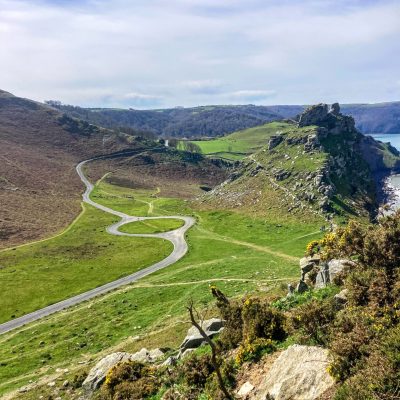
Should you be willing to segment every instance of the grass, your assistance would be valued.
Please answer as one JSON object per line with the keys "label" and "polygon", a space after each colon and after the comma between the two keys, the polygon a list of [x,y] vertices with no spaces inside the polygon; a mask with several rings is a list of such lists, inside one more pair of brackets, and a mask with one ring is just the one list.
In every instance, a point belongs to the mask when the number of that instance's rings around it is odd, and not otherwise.
{"label": "grass", "polygon": [[18,248],[0,253],[0,290],[2,294],[0,298],[0,322],[4,322],[101,285],[137,271],[166,257],[172,250],[172,243],[158,239],[146,238],[113,237],[106,232],[105,228],[117,220],[115,217],[95,209],[90,206],[86,206],[86,211],[77,223],[65,234],[48,241]]}
{"label": "grass", "polygon": [[221,138],[211,140],[199,141],[194,141],[201,149],[202,153],[212,157],[223,158],[235,161],[235,160],[239,160],[255,152],[267,144],[270,137],[279,131],[284,132],[293,127],[287,123],[273,122],[264,125],[239,131]]}
{"label": "grass", "polygon": [[184,221],[176,219],[157,219],[153,220],[148,220],[135,222],[124,225],[119,229],[122,232],[130,233],[135,234],[141,233],[146,234],[158,233],[165,232],[177,229],[184,225]]}
{"label": "grass", "polygon": [[[30,380],[36,381],[41,377],[53,374],[57,368],[77,368],[82,361],[89,366],[102,355],[118,350],[134,351],[144,346],[167,346],[176,347],[182,339],[187,326],[186,305],[192,297],[200,307],[209,305],[212,300],[208,285],[215,284],[229,296],[238,296],[248,293],[260,292],[273,293],[299,276],[298,257],[302,256],[307,242],[320,236],[313,224],[251,218],[234,212],[222,211],[207,211],[190,207],[189,203],[180,199],[157,198],[154,191],[139,191],[118,187],[101,182],[92,196],[104,204],[133,215],[168,215],[177,214],[194,215],[198,222],[188,233],[189,252],[183,259],[171,266],[155,273],[134,284],[44,319],[12,332],[0,336],[0,395],[25,384]],[[131,238],[114,238],[104,234],[104,229],[114,218],[94,212],[91,224],[82,224],[94,232],[92,238],[105,235],[104,239],[114,243],[108,256],[128,258],[134,253],[136,258],[140,252]],[[46,242],[54,250],[68,246],[70,240],[74,240],[73,231],[83,228],[76,224],[75,229],[68,232],[69,236],[54,244]],[[117,262],[113,257],[108,265],[115,267]],[[75,261],[68,265],[75,271]],[[103,258],[99,255],[95,260],[101,263]],[[138,335],[144,340],[133,340]],[[79,256],[76,260],[77,266],[81,262]],[[29,252],[24,257],[31,257]]]}

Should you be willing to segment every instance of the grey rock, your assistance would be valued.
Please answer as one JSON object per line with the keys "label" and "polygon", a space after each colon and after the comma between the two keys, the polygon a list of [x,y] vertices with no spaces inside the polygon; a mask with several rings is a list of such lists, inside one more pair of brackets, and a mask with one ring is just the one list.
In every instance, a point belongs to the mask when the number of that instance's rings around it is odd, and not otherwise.
{"label": "grey rock", "polygon": [[327,367],[329,364],[329,355],[327,350],[319,347],[294,345],[282,352],[266,375],[264,380],[258,389],[255,400],[264,400],[271,397],[275,400],[315,400],[334,385],[334,381],[327,371]]}
{"label": "grey rock", "polygon": [[317,276],[316,281],[315,288],[323,288],[328,284],[333,282],[336,276],[337,276],[348,268],[354,267],[356,265],[353,261],[345,259],[332,259],[327,263],[323,263],[319,272]]}
{"label": "grey rock", "polygon": [[319,148],[320,144],[317,135],[313,134],[314,135],[310,135],[307,137],[307,141],[304,145],[304,151],[306,152],[310,152]]}
{"label": "grey rock", "polygon": [[178,358],[173,356],[171,356],[167,358],[162,364],[164,366],[175,366],[177,364]]}
{"label": "grey rock", "polygon": [[303,281],[305,280],[300,280],[296,288],[296,292],[300,293],[304,293],[305,292],[309,289],[308,285]]}
{"label": "grey rock", "polygon": [[305,280],[307,274],[312,271],[315,267],[319,265],[320,261],[320,259],[319,255],[313,255],[315,256],[304,257],[300,259],[301,279],[301,280]]}
{"label": "grey rock", "polygon": [[341,306],[347,303],[348,299],[347,297],[348,293],[348,291],[347,289],[343,289],[343,290],[334,296],[334,299],[337,305]]}
{"label": "grey rock", "polygon": [[[180,347],[180,354],[182,355],[187,349],[191,349],[199,347],[205,341],[196,327],[192,326],[188,331],[186,336],[183,341]],[[224,320],[213,318],[208,320],[203,321],[202,325],[202,329],[204,330],[208,337],[212,337],[219,333],[223,330],[224,324]]]}
{"label": "grey rock", "polygon": [[295,291],[295,289],[293,285],[289,283],[288,286],[288,292],[287,297],[290,297],[294,295]]}
{"label": "grey rock", "polygon": [[268,143],[268,150],[271,150],[280,144],[283,140],[283,139],[282,135],[274,135],[270,137],[270,139]]}
{"label": "grey rock", "polygon": [[312,125],[317,125],[317,126],[327,118],[328,112],[328,108],[327,104],[321,104],[315,105],[308,108],[301,114],[298,126],[301,127]]}
{"label": "grey rock", "polygon": [[329,111],[329,113],[336,115],[339,115],[340,113],[340,107],[339,103],[333,103],[330,108]]}
{"label": "grey rock", "polygon": [[315,288],[321,288],[325,287],[330,283],[328,263],[325,262],[320,265],[320,270],[317,275],[315,284]]}
{"label": "grey rock", "polygon": [[274,171],[274,177],[277,181],[281,181],[288,178],[291,174],[291,172],[286,170],[281,169]]}
{"label": "grey rock", "polygon": [[248,395],[254,390],[254,386],[249,382],[247,381],[242,385],[237,393],[241,398],[247,398]]}
{"label": "grey rock", "polygon": [[107,374],[110,369],[119,363],[123,362],[132,361],[147,363],[151,363],[156,361],[161,358],[164,354],[160,349],[156,349],[149,351],[144,348],[138,352],[133,354],[124,352],[113,353],[100,360],[90,371],[87,377],[81,387],[87,392],[91,392],[98,389],[104,381]]}

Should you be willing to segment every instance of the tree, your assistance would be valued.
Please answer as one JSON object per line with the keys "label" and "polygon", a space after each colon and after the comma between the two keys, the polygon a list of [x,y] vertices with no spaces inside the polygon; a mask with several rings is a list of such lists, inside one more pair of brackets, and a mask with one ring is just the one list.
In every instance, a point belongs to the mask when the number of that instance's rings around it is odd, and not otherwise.
{"label": "tree", "polygon": [[229,392],[226,387],[222,375],[220,365],[220,361],[218,356],[218,352],[217,348],[215,344],[212,340],[206,333],[200,324],[196,320],[194,313],[198,316],[196,317],[201,320],[198,313],[194,307],[193,300],[190,300],[187,309],[188,310],[192,325],[196,327],[199,332],[204,339],[209,345],[211,349],[211,362],[215,370],[217,377],[218,384],[220,389],[228,400],[233,400],[233,396]]}

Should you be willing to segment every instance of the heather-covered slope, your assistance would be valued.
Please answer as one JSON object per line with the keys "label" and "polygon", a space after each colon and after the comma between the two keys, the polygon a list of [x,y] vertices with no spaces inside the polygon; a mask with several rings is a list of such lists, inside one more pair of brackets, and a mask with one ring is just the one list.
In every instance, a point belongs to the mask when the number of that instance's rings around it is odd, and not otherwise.
{"label": "heather-covered slope", "polygon": [[108,153],[128,148],[137,148],[144,147],[146,143],[135,140],[131,137],[93,126],[85,122],[72,119],[49,107],[29,100],[16,97],[4,91],[0,91],[0,201],[1,205],[0,222],[0,248],[27,241],[37,239],[58,231],[72,221],[79,212],[81,184],[75,172],[75,164],[80,160],[104,153]]}

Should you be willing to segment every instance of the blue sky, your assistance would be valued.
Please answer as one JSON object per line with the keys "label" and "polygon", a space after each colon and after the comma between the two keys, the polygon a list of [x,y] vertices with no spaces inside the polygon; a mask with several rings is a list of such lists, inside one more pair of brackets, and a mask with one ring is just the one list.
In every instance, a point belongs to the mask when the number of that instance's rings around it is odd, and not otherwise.
{"label": "blue sky", "polygon": [[56,99],[66,103],[87,106],[150,108],[212,104],[307,104],[319,102],[374,102],[400,100],[400,1],[346,0],[117,0],[0,0],[0,88],[18,95],[39,100]]}

